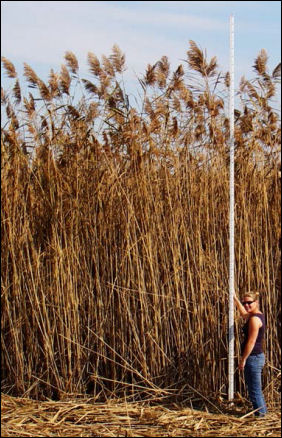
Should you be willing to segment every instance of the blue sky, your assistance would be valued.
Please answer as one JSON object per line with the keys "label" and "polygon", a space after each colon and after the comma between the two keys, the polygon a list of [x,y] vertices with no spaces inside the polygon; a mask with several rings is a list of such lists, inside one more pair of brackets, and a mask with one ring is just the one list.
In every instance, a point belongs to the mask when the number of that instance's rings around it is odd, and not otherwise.
{"label": "blue sky", "polygon": [[[99,57],[103,54],[109,56],[113,45],[117,44],[126,56],[127,71],[124,79],[131,82],[136,76],[142,77],[148,63],[153,64],[164,55],[168,56],[171,66],[176,68],[186,57],[186,53],[189,47],[189,40],[194,40],[201,48],[206,50],[209,57],[216,56],[222,71],[226,72],[229,68],[229,18],[232,13],[235,19],[235,86],[243,74],[249,79],[253,77],[252,66],[255,58],[263,47],[269,55],[269,66],[271,71],[280,62],[281,44],[281,1],[114,1],[1,1],[1,54],[13,62],[20,76],[22,75],[24,62],[28,63],[43,80],[47,80],[50,68],[59,71],[66,51],[72,51],[77,56],[82,77],[90,78],[87,67],[87,54],[89,50]],[[3,74],[3,85],[10,83]]]}

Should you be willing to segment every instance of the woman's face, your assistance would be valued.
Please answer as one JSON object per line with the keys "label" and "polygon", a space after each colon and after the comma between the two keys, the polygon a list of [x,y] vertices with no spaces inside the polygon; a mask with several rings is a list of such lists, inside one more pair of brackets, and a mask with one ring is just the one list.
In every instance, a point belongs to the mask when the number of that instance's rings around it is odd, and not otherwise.
{"label": "woman's face", "polygon": [[245,296],[244,297],[242,303],[245,309],[248,313],[251,313],[257,310],[258,305],[257,300],[254,300],[254,299],[247,295]]}

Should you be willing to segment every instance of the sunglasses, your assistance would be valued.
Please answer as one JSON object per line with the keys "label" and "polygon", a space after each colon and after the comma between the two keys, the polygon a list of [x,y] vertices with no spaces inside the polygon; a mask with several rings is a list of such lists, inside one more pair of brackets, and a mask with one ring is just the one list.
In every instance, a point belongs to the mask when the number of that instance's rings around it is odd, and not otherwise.
{"label": "sunglasses", "polygon": [[255,301],[245,301],[241,303],[244,305],[250,305]]}

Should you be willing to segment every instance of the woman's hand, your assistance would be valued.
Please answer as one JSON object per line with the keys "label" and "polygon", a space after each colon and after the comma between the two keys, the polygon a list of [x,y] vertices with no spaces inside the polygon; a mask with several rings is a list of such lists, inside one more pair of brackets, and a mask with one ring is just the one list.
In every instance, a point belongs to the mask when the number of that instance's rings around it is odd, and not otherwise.
{"label": "woman's hand", "polygon": [[242,358],[239,363],[239,367],[238,365],[239,370],[243,371],[246,363],[246,359],[244,359]]}

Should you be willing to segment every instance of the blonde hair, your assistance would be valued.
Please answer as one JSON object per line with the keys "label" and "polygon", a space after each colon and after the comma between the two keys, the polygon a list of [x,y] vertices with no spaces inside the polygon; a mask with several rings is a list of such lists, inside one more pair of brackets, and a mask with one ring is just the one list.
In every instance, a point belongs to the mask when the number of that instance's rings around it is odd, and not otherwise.
{"label": "blonde hair", "polygon": [[242,298],[247,297],[249,297],[253,299],[254,300],[258,300],[260,295],[259,292],[254,291],[250,291],[245,293],[242,295]]}

